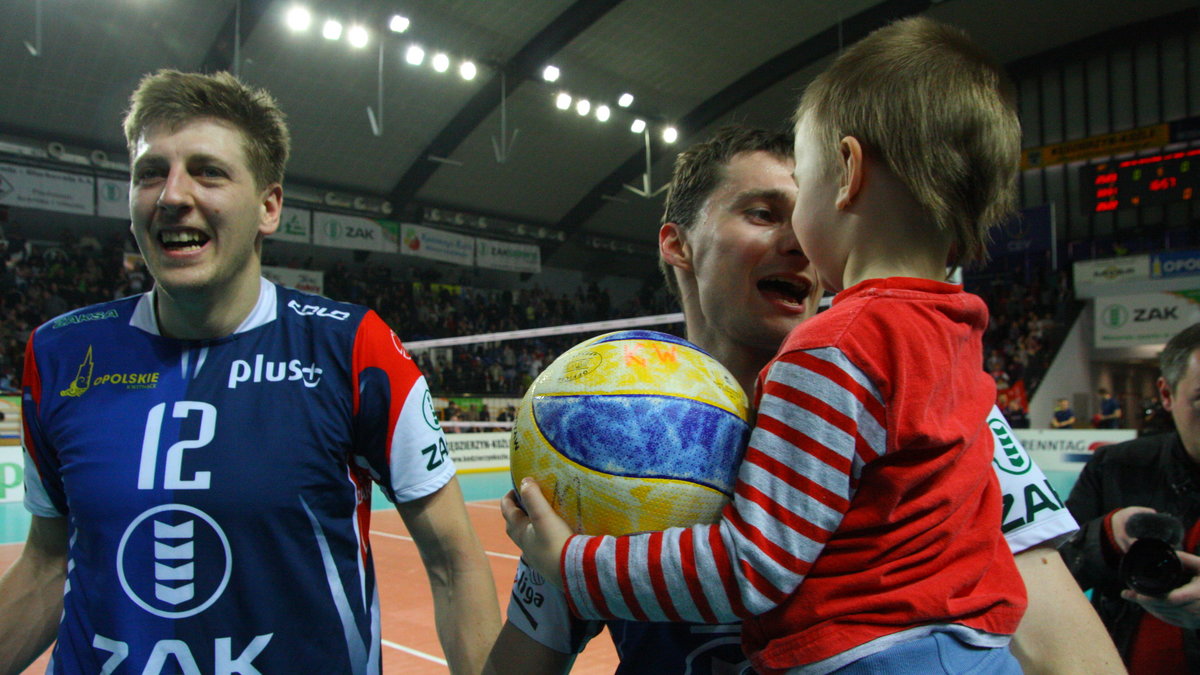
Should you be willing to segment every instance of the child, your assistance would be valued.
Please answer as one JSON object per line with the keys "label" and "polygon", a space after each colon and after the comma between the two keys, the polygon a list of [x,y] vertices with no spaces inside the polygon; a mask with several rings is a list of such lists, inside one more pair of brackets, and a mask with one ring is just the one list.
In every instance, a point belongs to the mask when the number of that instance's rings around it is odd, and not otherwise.
{"label": "child", "polygon": [[1007,213],[1014,198],[1020,131],[1003,72],[960,32],[922,17],[884,27],[853,46],[807,88],[796,114],[796,236],[826,289],[840,291],[829,310],[795,328],[759,379],[758,416],[731,503],[717,524],[620,537],[570,536],[531,481],[520,486],[528,518],[507,498],[504,507],[510,535],[524,550],[527,561],[551,579],[560,579],[575,611],[583,617],[712,622],[744,619],[743,644],[759,673],[1021,672],[1006,646],[1025,606],[1023,586],[999,529],[1001,500],[990,464],[993,444],[984,424],[996,396],[993,382],[983,371],[982,336],[988,317],[983,301],[944,281],[946,267],[983,259],[987,230]]}

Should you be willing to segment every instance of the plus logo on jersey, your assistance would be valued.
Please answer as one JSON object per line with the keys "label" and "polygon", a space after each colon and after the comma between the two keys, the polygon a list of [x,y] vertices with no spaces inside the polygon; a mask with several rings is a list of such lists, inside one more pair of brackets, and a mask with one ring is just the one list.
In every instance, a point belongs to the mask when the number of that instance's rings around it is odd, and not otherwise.
{"label": "plus logo on jersey", "polygon": [[231,363],[227,388],[236,389],[240,383],[259,383],[264,382],[299,381],[307,388],[315,388],[320,382],[324,370],[313,363],[306,366],[298,359],[274,362],[266,360],[263,354],[256,354],[253,363],[243,360],[235,360]]}
{"label": "plus logo on jersey", "polygon": [[167,504],[154,507],[144,512],[127,527],[118,547],[116,565],[121,586],[130,600],[149,613],[166,618],[184,618],[200,613],[219,599],[226,587],[232,571],[232,556],[228,539],[216,521],[199,509],[183,504]]}

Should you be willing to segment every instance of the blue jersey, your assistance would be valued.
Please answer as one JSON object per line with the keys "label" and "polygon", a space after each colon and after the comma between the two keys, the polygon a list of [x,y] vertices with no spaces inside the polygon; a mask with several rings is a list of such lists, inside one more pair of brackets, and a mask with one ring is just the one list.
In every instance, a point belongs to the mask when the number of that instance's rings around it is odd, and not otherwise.
{"label": "blue jersey", "polygon": [[27,456],[27,506],[34,515],[67,518],[70,546],[64,608],[50,673],[243,674],[296,672],[364,674],[380,672],[379,606],[368,538],[372,480],[394,501],[403,502],[426,496],[449,482],[454,472],[425,381],[396,336],[373,311],[280,287],[262,280],[257,306],[233,335],[210,341],[173,340],[158,334],[152,294],[84,308],[43,324],[28,341],[24,385],[24,439]]}

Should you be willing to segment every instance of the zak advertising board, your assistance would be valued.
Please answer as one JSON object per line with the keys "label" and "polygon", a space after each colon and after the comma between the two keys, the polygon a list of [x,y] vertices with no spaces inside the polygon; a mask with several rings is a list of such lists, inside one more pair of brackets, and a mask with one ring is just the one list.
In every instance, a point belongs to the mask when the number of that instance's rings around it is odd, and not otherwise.
{"label": "zak advertising board", "polygon": [[394,236],[390,236],[383,223],[368,218],[321,212],[313,212],[312,233],[312,242],[317,245],[348,249],[396,253],[396,246]]}
{"label": "zak advertising board", "polygon": [[[95,215],[95,181],[93,177],[10,164],[0,163],[0,204],[49,211],[88,215]],[[124,212],[128,218],[128,206]]]}
{"label": "zak advertising board", "polygon": [[1180,331],[1195,323],[1200,322],[1200,290],[1190,290],[1132,295],[1099,297],[1094,300],[1094,324],[1095,348],[1106,348],[1163,344]]}
{"label": "zak advertising board", "polygon": [[505,271],[535,273],[540,273],[540,248],[536,245],[523,244],[485,239],[476,239],[476,264],[480,267]]}
{"label": "zak advertising board", "polygon": [[312,242],[312,211],[286,206],[282,208],[279,227],[271,236],[271,239],[306,244]]}
{"label": "zak advertising board", "polygon": [[130,219],[129,199],[129,192],[130,186],[128,181],[102,178],[96,178],[96,215],[103,217],[112,218],[126,221]]}

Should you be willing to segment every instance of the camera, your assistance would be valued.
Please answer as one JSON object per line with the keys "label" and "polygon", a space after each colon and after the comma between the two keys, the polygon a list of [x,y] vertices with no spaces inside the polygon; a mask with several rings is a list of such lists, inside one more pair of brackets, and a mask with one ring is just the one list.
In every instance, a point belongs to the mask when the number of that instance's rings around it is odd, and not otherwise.
{"label": "camera", "polygon": [[1126,533],[1135,540],[1119,562],[1119,578],[1126,587],[1144,595],[1161,597],[1190,580],[1190,574],[1185,571],[1175,551],[1182,541],[1183,527],[1179,520],[1169,514],[1139,513],[1131,516],[1126,524]]}

